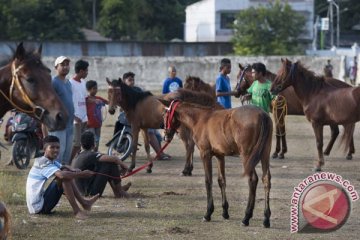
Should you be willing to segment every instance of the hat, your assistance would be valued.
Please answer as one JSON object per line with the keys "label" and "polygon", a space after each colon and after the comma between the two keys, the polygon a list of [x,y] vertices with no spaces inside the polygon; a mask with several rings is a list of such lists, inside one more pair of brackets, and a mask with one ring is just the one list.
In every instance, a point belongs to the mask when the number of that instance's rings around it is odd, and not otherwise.
{"label": "hat", "polygon": [[62,63],[66,60],[70,61],[71,60],[67,57],[63,56],[58,56],[60,57],[56,58],[54,66],[56,67],[57,65]]}

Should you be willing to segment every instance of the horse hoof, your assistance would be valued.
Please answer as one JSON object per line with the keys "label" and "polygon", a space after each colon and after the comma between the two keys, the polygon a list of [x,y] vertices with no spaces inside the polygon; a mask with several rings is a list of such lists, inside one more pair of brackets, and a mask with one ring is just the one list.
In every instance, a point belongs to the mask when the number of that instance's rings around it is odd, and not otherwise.
{"label": "horse hoof", "polygon": [[248,225],[249,227],[249,219],[243,219],[242,221],[242,225],[247,227]]}
{"label": "horse hoof", "polygon": [[314,172],[321,172],[321,170],[322,172],[321,167],[318,166],[314,168]]}
{"label": "horse hoof", "polygon": [[147,171],[146,169],[147,173],[152,173],[152,169],[147,169]]}
{"label": "horse hoof", "polygon": [[204,216],[202,220],[204,222],[210,222],[211,221],[211,217],[208,217],[208,218]]}
{"label": "horse hoof", "polygon": [[330,152],[325,152],[323,153],[325,156],[329,156]]}
{"label": "horse hoof", "polygon": [[284,159],[284,155],[282,154],[280,154],[279,157],[279,159]]}
{"label": "horse hoof", "polygon": [[181,174],[181,176],[192,176],[192,173],[191,172],[183,171]]}
{"label": "horse hoof", "polygon": [[346,158],[348,160],[352,160],[352,155],[347,155]]}
{"label": "horse hoof", "polygon": [[230,218],[230,215],[227,213],[223,213],[223,218],[226,220]]}
{"label": "horse hoof", "polygon": [[277,158],[278,156],[277,152],[276,154],[275,152],[272,156],[272,158]]}
{"label": "horse hoof", "polygon": [[265,219],[263,222],[263,226],[266,228],[270,228],[270,220],[269,219]]}

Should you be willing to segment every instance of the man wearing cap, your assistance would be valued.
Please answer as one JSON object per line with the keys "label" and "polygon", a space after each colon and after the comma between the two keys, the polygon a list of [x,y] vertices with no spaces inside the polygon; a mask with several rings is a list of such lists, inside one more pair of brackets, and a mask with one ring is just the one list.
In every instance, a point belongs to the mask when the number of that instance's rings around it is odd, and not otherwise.
{"label": "man wearing cap", "polygon": [[80,141],[81,135],[85,130],[87,125],[88,117],[87,118],[86,100],[87,94],[85,78],[86,78],[88,74],[88,70],[89,62],[79,59],[75,64],[75,74],[73,78],[69,80],[71,84],[73,94],[74,112],[74,131],[73,144],[72,151],[70,159],[70,164],[75,155],[80,152],[81,146]]}
{"label": "man wearing cap", "polygon": [[180,78],[176,77],[176,70],[175,66],[170,66],[168,69],[169,73],[169,77],[168,78],[164,80],[162,92],[164,94],[178,90],[178,88],[182,88],[183,86],[182,81]]}
{"label": "man wearing cap", "polygon": [[70,81],[66,77],[69,72],[69,67],[70,59],[64,56],[60,56],[55,60],[55,64],[56,76],[52,80],[52,84],[55,91],[64,105],[68,112],[69,117],[66,126],[64,130],[50,132],[47,134],[55,136],[59,138],[61,147],[58,158],[62,164],[69,164],[71,155],[73,136],[74,107],[72,95],[72,89]]}

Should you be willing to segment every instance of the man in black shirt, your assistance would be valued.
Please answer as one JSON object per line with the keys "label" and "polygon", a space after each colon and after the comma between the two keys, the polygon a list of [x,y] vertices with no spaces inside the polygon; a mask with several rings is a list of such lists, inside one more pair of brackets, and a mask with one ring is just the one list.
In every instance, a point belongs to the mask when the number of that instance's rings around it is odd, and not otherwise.
{"label": "man in black shirt", "polygon": [[108,181],[113,191],[116,198],[124,197],[128,197],[127,190],[131,187],[131,182],[121,187],[121,180],[120,176],[122,172],[126,172],[127,167],[119,158],[115,156],[111,156],[97,152],[94,152],[95,142],[94,134],[89,131],[85,131],[81,136],[81,144],[82,150],[73,161],[72,164],[73,167],[83,170],[87,169],[97,173],[100,173],[86,179],[78,179],[75,181],[79,189],[85,196],[89,195],[92,196],[98,194],[101,196]]}

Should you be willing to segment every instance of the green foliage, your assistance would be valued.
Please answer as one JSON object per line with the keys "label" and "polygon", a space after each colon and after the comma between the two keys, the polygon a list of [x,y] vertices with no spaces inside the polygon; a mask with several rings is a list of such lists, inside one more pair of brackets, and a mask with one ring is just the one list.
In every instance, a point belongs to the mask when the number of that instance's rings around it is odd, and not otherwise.
{"label": "green foliage", "polygon": [[84,24],[84,17],[81,11],[81,1],[63,0],[0,0],[7,3],[1,3],[0,9],[1,23],[4,34],[1,34],[1,39],[14,40],[73,40],[84,39],[79,29]]}
{"label": "green foliage", "polygon": [[299,53],[300,49],[299,44],[299,35],[303,32],[305,24],[305,18],[301,15],[297,13],[287,4],[282,4],[278,1],[277,1],[267,7],[261,6],[257,8],[252,7],[246,10],[241,11],[238,15],[234,27],[235,33],[232,40],[234,44],[234,50],[236,54],[245,55],[283,55]]}

